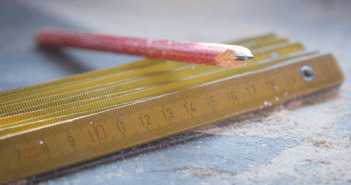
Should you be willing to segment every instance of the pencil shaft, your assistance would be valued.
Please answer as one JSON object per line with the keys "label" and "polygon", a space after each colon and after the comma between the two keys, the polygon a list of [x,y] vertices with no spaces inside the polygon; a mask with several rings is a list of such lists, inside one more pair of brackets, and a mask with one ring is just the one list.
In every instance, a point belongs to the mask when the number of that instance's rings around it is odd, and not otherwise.
{"label": "pencil shaft", "polygon": [[[42,30],[36,34],[39,44],[44,47],[60,48],[65,47],[85,49],[117,53],[141,56],[146,57],[180,61],[184,62],[209,65],[218,66],[218,56],[230,58],[233,62],[235,60],[231,56],[235,54],[235,50],[228,51],[227,45],[217,44],[193,43],[187,43],[165,40],[153,40],[142,38],[119,36],[114,36],[99,34],[76,32],[65,30],[59,30]],[[238,65],[246,62],[244,61],[237,61]]]}

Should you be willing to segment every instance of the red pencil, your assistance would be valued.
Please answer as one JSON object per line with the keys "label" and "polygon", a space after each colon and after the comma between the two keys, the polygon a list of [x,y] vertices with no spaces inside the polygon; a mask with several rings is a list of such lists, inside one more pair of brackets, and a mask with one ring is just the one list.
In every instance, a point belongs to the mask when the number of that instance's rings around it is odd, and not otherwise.
{"label": "red pencil", "polygon": [[50,29],[42,30],[36,33],[36,38],[39,44],[44,47],[58,48],[65,47],[94,50],[117,53],[142,56],[145,57],[172,60],[191,63],[210,65],[230,68],[245,64],[247,60],[254,58],[249,49],[241,46],[220,44],[204,43],[188,43],[165,40],[150,40],[145,38],[141,38],[120,36],[114,36],[99,34],[86,33],[69,31],[70,30]]}

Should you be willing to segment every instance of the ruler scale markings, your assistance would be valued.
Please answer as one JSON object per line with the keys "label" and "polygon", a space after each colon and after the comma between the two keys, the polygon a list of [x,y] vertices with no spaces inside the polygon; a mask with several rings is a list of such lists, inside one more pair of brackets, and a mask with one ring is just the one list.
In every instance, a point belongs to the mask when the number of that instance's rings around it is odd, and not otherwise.
{"label": "ruler scale markings", "polygon": [[147,138],[145,132],[140,133],[142,134],[142,138],[143,140],[147,140]]}
{"label": "ruler scale markings", "polygon": [[165,127],[166,133],[169,133],[171,130],[172,129],[170,125],[166,125]]}
{"label": "ruler scale markings", "polygon": [[134,134],[130,136],[132,141],[132,143],[139,143],[136,137],[135,138],[135,134]]}
{"label": "ruler scale markings", "polygon": [[138,138],[138,142],[142,142],[143,141],[143,137],[142,139],[141,134],[136,133],[136,134]]}
{"label": "ruler scale markings", "polygon": [[99,148],[98,152],[99,150],[100,155],[103,154],[103,150],[104,152],[106,148],[107,150],[106,144],[102,145],[101,144],[97,146]]}
{"label": "ruler scale markings", "polygon": [[149,130],[145,132],[146,139],[149,140],[150,140],[151,136],[150,130]]}
{"label": "ruler scale markings", "polygon": [[[28,107],[27,105],[26,107]],[[10,106],[10,108],[11,108],[11,107]]]}
{"label": "ruler scale markings", "polygon": [[90,148],[90,149],[96,152],[95,155],[99,155],[101,153],[100,150],[101,152],[100,148],[101,150],[101,145],[97,145]]}
{"label": "ruler scale markings", "polygon": [[149,140],[149,136],[148,132],[143,132],[143,134],[146,142],[146,140]]}
{"label": "ruler scale markings", "polygon": [[179,125],[175,123],[171,123],[174,127],[176,131],[178,130],[182,130],[180,126],[181,125]]}
{"label": "ruler scale markings", "polygon": [[160,131],[159,133],[159,128],[155,128],[153,129],[155,133],[155,134],[157,137],[161,136]]}
{"label": "ruler scale markings", "polygon": [[194,122],[190,122],[190,119],[192,118],[188,118],[184,121],[186,121],[187,125],[189,128],[193,126],[191,125],[195,123]]}
{"label": "ruler scale markings", "polygon": [[121,148],[124,148],[122,147],[126,146],[125,139],[125,135],[124,137],[119,139],[118,141],[121,145],[120,149]]}
{"label": "ruler scale markings", "polygon": [[158,136],[158,135],[153,128],[150,132],[151,132],[151,138],[157,138]]}
{"label": "ruler scale markings", "polygon": [[116,138],[115,143],[117,146],[117,148],[121,148],[122,144],[120,141],[120,139],[117,139]]}
{"label": "ruler scale markings", "polygon": [[256,50],[254,49],[260,48],[267,45],[281,44],[289,42],[288,41],[288,39],[284,39],[277,38],[273,39],[269,39],[267,42],[263,43],[259,43],[255,45],[251,46],[248,46],[246,47],[252,50]]}
{"label": "ruler scale markings", "polygon": [[106,142],[104,146],[104,150],[102,150],[102,155],[104,152],[105,151],[108,150],[106,151],[113,150],[115,148],[112,144],[111,142],[113,141],[108,141],[110,142]]}
{"label": "ruler scale markings", "polygon": [[167,131],[168,132],[166,127],[168,126],[166,125],[162,125],[164,126],[160,126],[160,128],[162,131],[163,135],[167,135]]}
{"label": "ruler scale markings", "polygon": [[153,132],[154,131],[150,129],[147,131],[148,139],[153,138],[155,137]]}
{"label": "ruler scale markings", "polygon": [[112,138],[112,141],[110,142],[112,146],[111,150],[113,148],[118,148],[119,146],[116,140],[117,139]]}
{"label": "ruler scale markings", "polygon": [[130,140],[130,136],[127,136],[125,137],[126,141],[126,145],[124,146],[129,146],[132,142]]}
{"label": "ruler scale markings", "polygon": [[113,148],[110,149],[112,149],[120,147],[118,144],[118,143],[114,138],[111,142],[111,146],[112,144]]}
{"label": "ruler scale markings", "polygon": [[166,134],[163,133],[161,128],[159,127],[157,127],[157,130],[159,134],[159,136],[164,136]]}
{"label": "ruler scale markings", "polygon": [[113,150],[111,149],[115,148],[113,141],[111,141],[107,143],[108,147],[107,145],[107,150]]}
{"label": "ruler scale markings", "polygon": [[[267,99],[271,96],[259,96],[247,102],[248,94],[239,93],[238,99],[242,99],[251,105],[242,106],[238,105],[238,110],[234,109],[210,109],[202,115],[198,114],[178,122],[171,123],[161,122],[158,128],[166,128],[165,135],[160,135],[155,128],[144,132],[147,138],[141,142],[137,139],[135,135],[130,135],[120,138],[126,141],[123,147],[117,148],[113,147],[109,147],[107,142],[96,145],[94,145],[88,141],[81,142],[89,144],[79,151],[81,154],[85,154],[85,157],[76,155],[78,160],[71,157],[62,158],[62,162],[57,162],[58,157],[53,157],[52,153],[44,154],[38,157],[24,160],[23,168],[16,168],[17,174],[11,172],[12,170],[3,173],[7,179],[0,179],[0,182],[7,182],[20,177],[24,177],[76,163],[118,151],[161,138],[165,136],[173,135],[177,133],[221,120],[227,119],[224,115],[231,117],[260,109],[262,103],[256,100]],[[299,68],[296,64],[290,64],[278,68],[226,80],[173,93],[166,96],[159,97],[153,102],[159,102],[160,105],[165,105],[173,101],[176,109],[177,101],[183,101],[189,104],[195,100],[200,105],[206,105],[205,98],[197,99],[202,94],[217,93],[219,97],[224,96],[223,91],[217,90],[226,87],[235,87],[231,85],[240,81],[247,84],[256,79],[261,79],[277,73],[282,71],[291,72],[292,75],[301,79]],[[89,119],[98,125],[100,118],[111,118],[105,115],[119,115],[125,111],[131,114],[139,110],[144,112],[151,104],[146,101],[125,107],[121,107],[110,110],[94,115],[92,119],[88,117],[61,124],[43,128],[18,135],[7,137],[3,137],[0,141],[6,149],[12,143],[19,143],[20,147],[19,150],[23,150],[23,147],[29,146],[30,143],[35,143],[36,146],[40,146],[38,141],[42,141],[46,144],[52,141],[43,138],[52,132],[61,132],[63,129],[65,133],[69,130],[73,128],[72,124],[81,123],[85,126],[89,126]],[[315,71],[317,77],[318,77],[322,70],[321,65],[327,65],[331,66],[329,70],[334,70],[323,78],[317,78],[313,82],[309,82],[301,81],[296,88],[284,84],[280,85],[282,81],[275,81],[283,91],[290,91],[289,94],[285,97],[280,97],[279,103],[287,99],[337,85],[341,83],[343,79],[341,72],[333,58],[328,55],[300,62],[312,67]],[[152,119],[161,114],[155,110],[151,110],[149,115]],[[87,134],[84,129],[76,129],[77,133],[74,137],[83,134]],[[267,87],[257,82],[256,88],[266,89]],[[194,96],[189,96],[191,101],[181,100],[180,96],[185,99],[189,93]],[[38,160],[35,168],[29,168],[33,163],[33,159]],[[9,158],[3,153],[0,149],[0,156],[4,158]],[[134,133],[134,130],[127,130],[126,133]],[[276,95],[276,91],[272,91],[272,98]],[[5,167],[9,169],[9,164],[5,163]],[[57,165],[46,166],[54,162]],[[96,139],[100,140],[99,136],[96,134]],[[127,116],[131,122],[133,118]],[[189,127],[187,123],[194,125]],[[52,152],[55,148],[49,148]],[[77,152],[73,151],[69,156]],[[296,68],[295,72],[290,70]],[[66,146],[70,148],[67,141]],[[22,141],[28,144],[21,144]],[[276,101],[271,104],[276,105]],[[16,132],[21,131],[16,128]],[[218,101],[219,104],[219,99],[213,99]],[[291,91],[295,89],[295,93]],[[288,88],[283,90],[283,87]],[[50,157],[45,156],[50,154]]]}
{"label": "ruler scale markings", "polygon": [[0,95],[0,97],[11,96],[19,92],[31,91],[33,89],[38,90],[36,89],[41,89],[37,87],[45,87],[50,85],[51,84],[57,84],[64,85],[66,84],[62,82],[69,81],[71,81],[77,79],[86,79],[86,77],[88,77],[92,78],[96,76],[96,74],[106,74],[107,71],[112,71],[114,74],[117,68],[121,68],[121,71],[124,71],[129,68],[127,66],[135,65],[139,65],[138,68],[142,62],[146,64],[146,66],[151,64],[153,64],[148,61],[158,61],[155,63],[159,63],[163,61],[151,60],[147,61],[149,62],[141,61],[132,63],[107,69],[104,69],[99,71],[95,71],[87,73],[74,76],[62,79],[55,81],[45,83],[23,88],[17,89],[10,91],[1,92]]}
{"label": "ruler scale markings", "polygon": [[162,136],[162,132],[161,134],[160,129],[161,128],[158,127],[154,128],[157,136]]}
{"label": "ruler scale markings", "polygon": [[172,130],[172,132],[174,132],[178,130],[174,124],[170,123],[170,126]]}
{"label": "ruler scale markings", "polygon": [[[96,80],[96,77],[107,74],[114,73],[122,71],[123,72],[130,70],[132,70],[127,66],[130,64],[124,64],[124,65],[101,70],[98,71],[94,71],[62,79],[50,82],[32,86],[13,90],[11,91],[7,91],[0,93],[0,100],[6,99],[7,96],[12,97],[17,94],[16,93],[21,91],[21,93],[17,93],[22,95],[27,92],[32,93],[39,90],[43,90],[47,91],[49,87],[66,86],[67,86],[67,82],[73,81],[73,83],[78,83],[82,81],[91,80]],[[156,60],[148,59],[147,60],[137,61],[139,62],[131,63],[131,64],[135,65],[139,65],[143,66],[145,63],[147,67],[155,64],[160,64],[164,63],[160,60]],[[29,89],[33,89],[36,91],[30,91],[32,90],[27,91],[25,91]],[[3,96],[2,97],[3,94],[8,94]],[[20,99],[23,96],[19,96]],[[105,74],[106,71],[110,71],[106,73]],[[81,79],[77,81],[76,79]],[[42,88],[37,88],[41,86]]]}

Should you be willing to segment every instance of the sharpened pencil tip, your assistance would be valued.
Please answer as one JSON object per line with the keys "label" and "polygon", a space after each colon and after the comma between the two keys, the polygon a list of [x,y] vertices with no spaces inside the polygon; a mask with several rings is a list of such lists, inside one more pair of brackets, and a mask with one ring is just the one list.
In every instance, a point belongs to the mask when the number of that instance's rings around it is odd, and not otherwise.
{"label": "sharpened pencil tip", "polygon": [[216,65],[220,67],[231,68],[241,65],[245,64],[247,60],[246,59],[245,57],[252,58],[254,57],[251,55],[236,55],[236,51],[228,49],[226,51],[218,54],[215,58]]}

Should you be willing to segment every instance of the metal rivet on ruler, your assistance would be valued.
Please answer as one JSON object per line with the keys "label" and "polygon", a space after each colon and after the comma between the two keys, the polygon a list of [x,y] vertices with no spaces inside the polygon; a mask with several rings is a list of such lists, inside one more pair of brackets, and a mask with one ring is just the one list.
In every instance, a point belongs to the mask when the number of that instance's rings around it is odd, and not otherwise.
{"label": "metal rivet on ruler", "polygon": [[300,72],[303,78],[307,81],[313,81],[315,77],[315,73],[313,69],[314,68],[312,68],[309,66],[302,66],[300,70]]}
{"label": "metal rivet on ruler", "polygon": [[272,60],[279,58],[279,55],[276,53],[271,53],[270,58]]}

